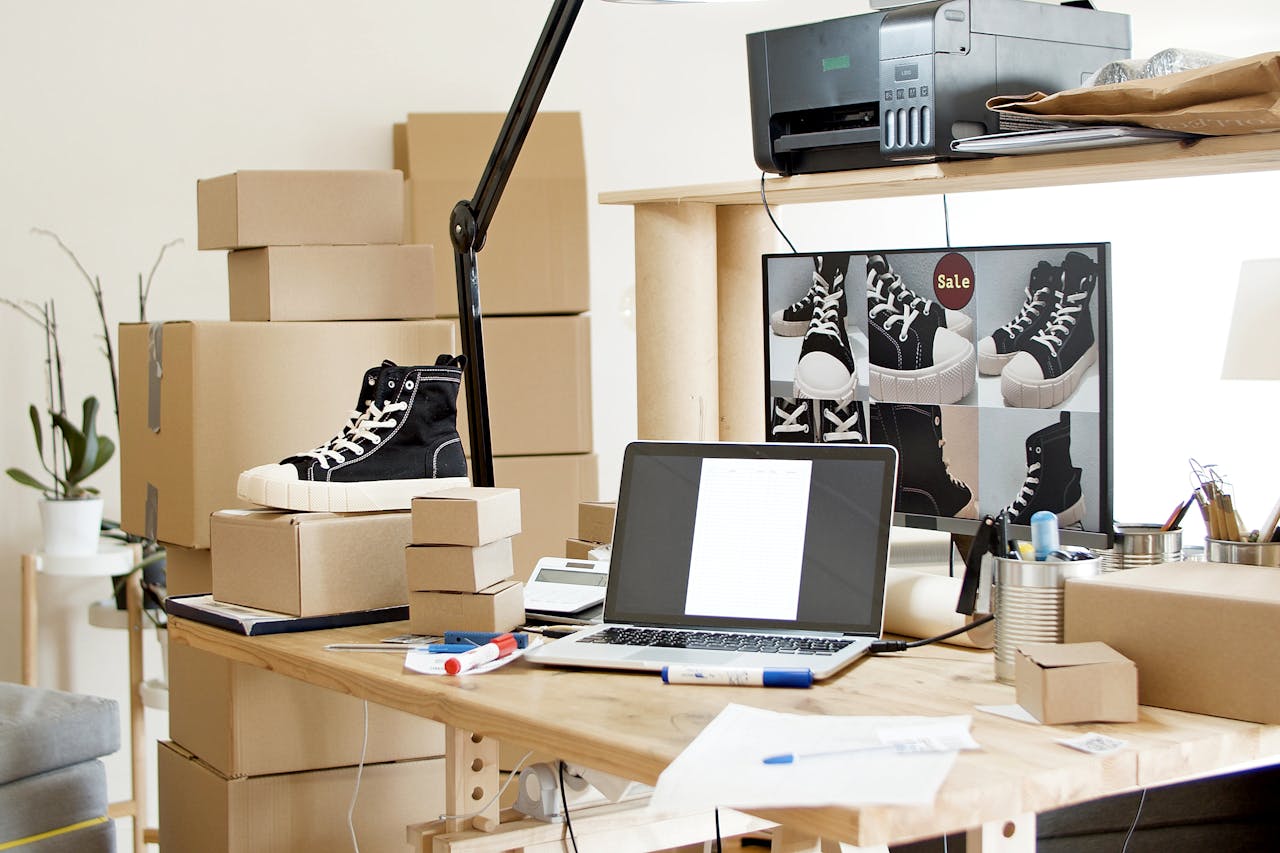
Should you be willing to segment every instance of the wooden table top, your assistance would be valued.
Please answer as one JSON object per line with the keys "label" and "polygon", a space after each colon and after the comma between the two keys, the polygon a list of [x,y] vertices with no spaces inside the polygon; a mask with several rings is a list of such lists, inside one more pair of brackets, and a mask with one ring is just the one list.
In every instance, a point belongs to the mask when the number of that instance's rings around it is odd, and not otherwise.
{"label": "wooden table top", "polygon": [[[1035,726],[976,711],[974,706],[1014,704],[1014,687],[994,681],[992,653],[939,645],[862,660],[836,678],[808,690],[665,685],[656,674],[557,669],[520,661],[479,676],[435,677],[405,672],[401,654],[325,651],[328,642],[373,642],[408,630],[407,622],[248,638],[184,619],[170,619],[170,640],[453,726],[558,755],[566,760],[649,784],[729,702],[789,713],[847,715],[973,715],[972,733],[984,749],[961,754],[931,807],[812,808],[752,812],[771,820],[797,826],[814,835],[861,845],[884,844],[928,837],[1186,777],[1213,773],[1234,765],[1280,755],[1280,728],[1143,706],[1138,723]],[[1100,758],[1069,749],[1054,741],[1086,732],[1098,731],[1129,742],[1121,751]]]}

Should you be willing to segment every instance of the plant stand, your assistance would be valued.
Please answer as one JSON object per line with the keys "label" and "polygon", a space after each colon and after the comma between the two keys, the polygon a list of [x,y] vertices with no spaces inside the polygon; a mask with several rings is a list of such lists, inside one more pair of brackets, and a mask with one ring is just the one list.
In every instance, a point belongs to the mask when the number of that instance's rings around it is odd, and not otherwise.
{"label": "plant stand", "polygon": [[[110,803],[108,815],[113,818],[129,817],[133,822],[133,853],[143,853],[146,843],[158,843],[158,831],[144,828],[146,809],[145,715],[142,699],[143,667],[142,642],[143,630],[142,593],[139,571],[130,572],[126,586],[127,596],[129,667],[129,730],[131,757],[131,799]],[[138,560],[136,549],[127,546],[103,544],[96,556],[58,556],[35,553],[24,554],[21,558],[22,682],[36,687],[38,667],[38,575],[110,576],[127,573]]]}

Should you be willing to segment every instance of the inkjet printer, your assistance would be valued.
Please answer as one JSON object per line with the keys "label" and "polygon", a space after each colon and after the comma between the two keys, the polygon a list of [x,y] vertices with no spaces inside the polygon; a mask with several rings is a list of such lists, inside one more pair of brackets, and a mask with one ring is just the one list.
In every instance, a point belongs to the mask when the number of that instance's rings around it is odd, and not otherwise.
{"label": "inkjet printer", "polygon": [[747,35],[748,63],[755,159],[762,170],[786,175],[862,168],[953,157],[949,144],[954,140],[998,131],[997,120],[984,106],[992,95],[1059,91],[1080,86],[1085,77],[1110,61],[1130,57],[1129,16],[1086,8],[1022,0],[941,0]]}

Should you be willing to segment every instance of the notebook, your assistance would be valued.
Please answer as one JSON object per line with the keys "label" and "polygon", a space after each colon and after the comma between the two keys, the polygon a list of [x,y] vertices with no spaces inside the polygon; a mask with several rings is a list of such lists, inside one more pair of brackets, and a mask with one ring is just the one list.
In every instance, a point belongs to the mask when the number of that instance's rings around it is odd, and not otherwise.
{"label": "notebook", "polygon": [[897,455],[892,446],[861,445],[634,442],[624,454],[603,623],[528,651],[527,659],[543,664],[656,671],[671,665],[808,668],[816,679],[828,677],[864,654],[881,632]]}

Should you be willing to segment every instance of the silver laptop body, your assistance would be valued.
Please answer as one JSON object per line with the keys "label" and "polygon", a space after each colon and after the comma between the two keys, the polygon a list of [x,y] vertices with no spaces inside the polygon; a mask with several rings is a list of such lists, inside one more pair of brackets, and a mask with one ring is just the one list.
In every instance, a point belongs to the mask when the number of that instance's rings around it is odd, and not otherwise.
{"label": "silver laptop body", "polygon": [[525,658],[542,664],[656,671],[671,665],[808,668],[817,680],[832,675],[862,655],[882,631],[884,591],[897,459],[892,446],[857,445],[634,442],[625,450],[603,624],[530,650]]}

